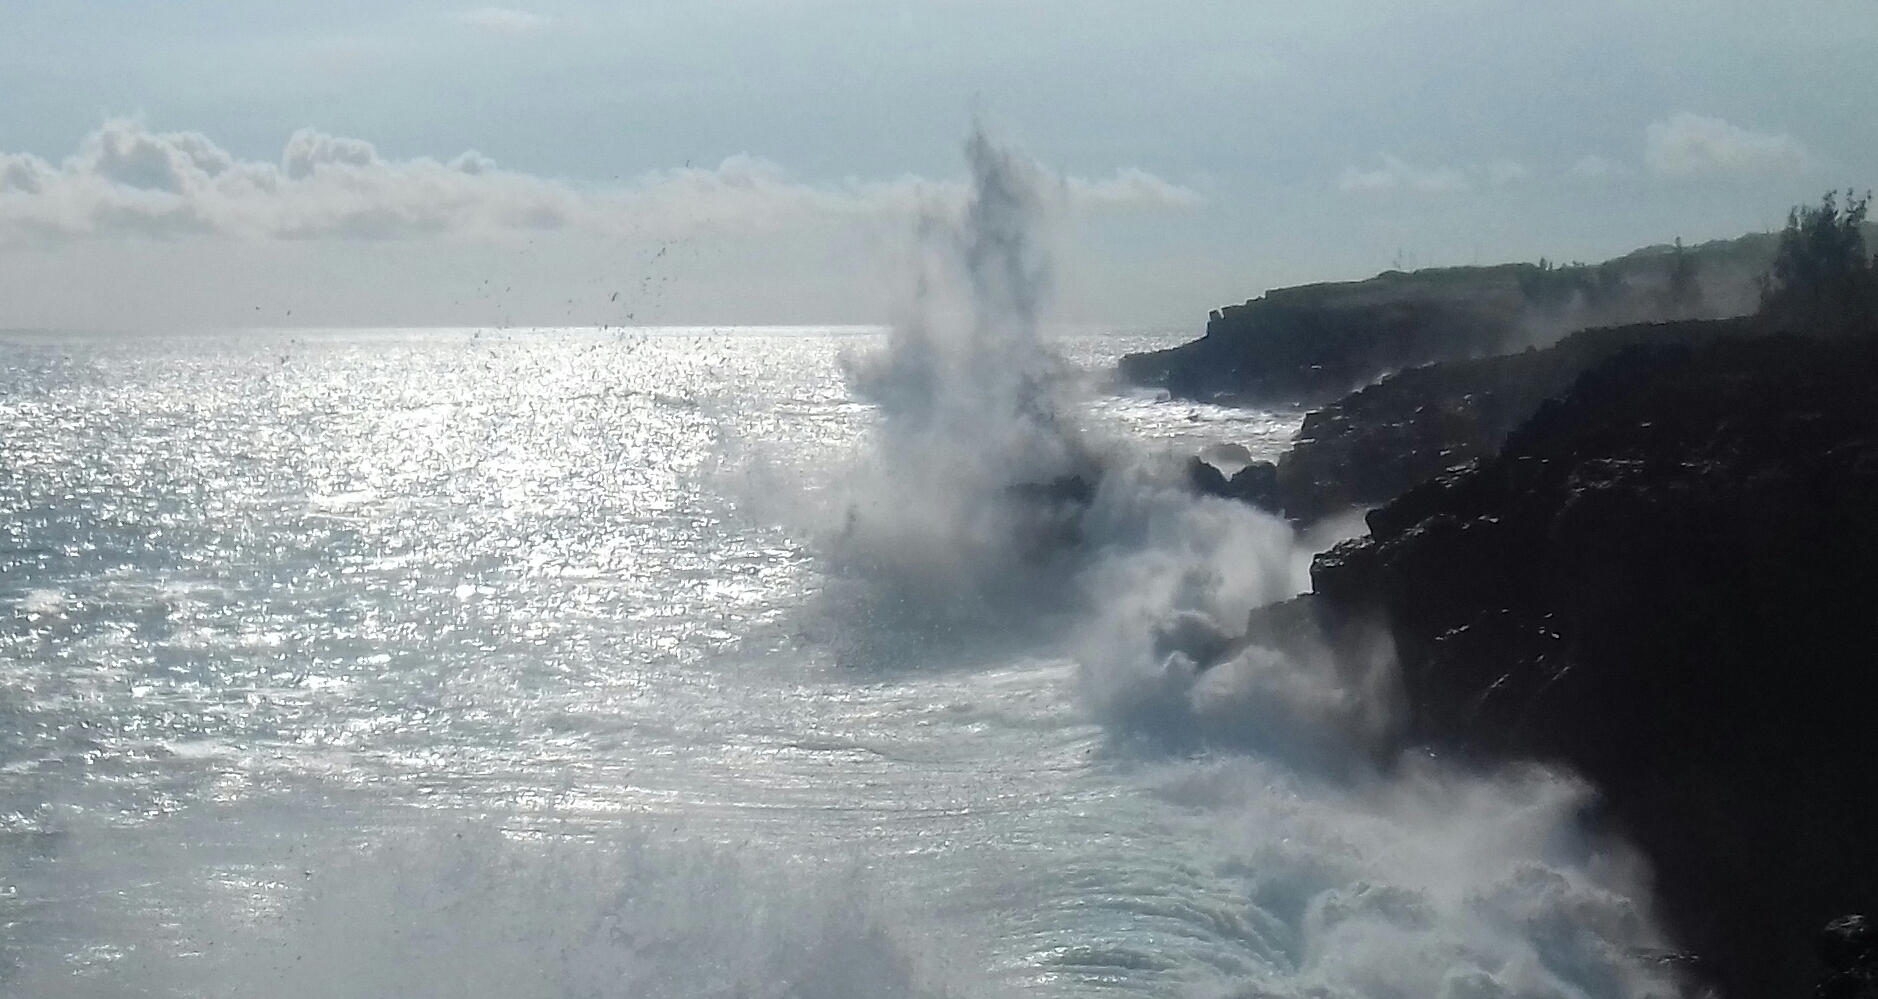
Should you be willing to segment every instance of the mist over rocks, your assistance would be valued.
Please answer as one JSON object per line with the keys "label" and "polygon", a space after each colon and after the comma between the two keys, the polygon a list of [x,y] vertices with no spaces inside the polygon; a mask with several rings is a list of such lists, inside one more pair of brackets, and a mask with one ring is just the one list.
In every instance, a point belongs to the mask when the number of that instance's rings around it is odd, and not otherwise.
{"label": "mist over rocks", "polygon": [[1307,414],[1289,449],[1275,462],[1250,462],[1229,477],[1203,458],[1192,458],[1190,475],[1196,492],[1244,501],[1307,525],[1338,513],[1385,503],[1419,484],[1466,463],[1495,454],[1506,436],[1547,402],[1564,394],[1580,374],[1626,347],[1647,344],[1696,344],[1758,331],[1757,319],[1741,317],[1595,328],[1571,334],[1553,346],[1491,357],[1433,363],[1399,371]]}
{"label": "mist over rocks", "polygon": [[1272,512],[1283,512],[1286,508],[1278,477],[1278,465],[1272,462],[1254,461],[1237,470],[1229,477],[1220,469],[1204,458],[1196,456],[1189,460],[1188,469],[1189,479],[1195,491],[1203,494],[1238,500]]}
{"label": "mist over rocks", "polygon": [[1403,370],[1308,414],[1291,446],[1270,471],[1270,486],[1253,500],[1305,523],[1343,510],[1378,505],[1456,466],[1495,454],[1506,436],[1548,401],[1562,395],[1581,373],[1626,347],[1642,344],[1698,343],[1747,332],[1754,321],[1745,318],[1641,324],[1579,331],[1550,347],[1487,358],[1450,361]]}
{"label": "mist over rocks", "polygon": [[1494,354],[1514,348],[1521,305],[1512,271],[1456,275],[1451,283],[1391,273],[1362,282],[1275,289],[1263,297],[1213,312],[1202,339],[1166,350],[1127,355],[1118,366],[1124,381],[1165,388],[1176,397],[1243,402],[1316,402],[1338,396],[1385,372],[1449,357]]}
{"label": "mist over rocks", "polygon": [[1508,264],[1385,272],[1367,280],[1273,289],[1260,298],[1213,311],[1202,338],[1170,349],[1126,355],[1117,367],[1123,381],[1164,388],[1175,397],[1249,404],[1317,405],[1338,398],[1394,371],[1440,361],[1487,357],[1548,345],[1574,330],[1664,320],[1730,317],[1754,311],[1759,284],[1778,243],[1774,234],[1753,234],[1685,248],[1679,244],[1647,247],[1597,265]]}
{"label": "mist over rocks", "polygon": [[[1306,811],[1340,832],[1378,822],[1387,831],[1344,873],[1251,904],[1298,940],[1336,941],[1288,983],[1359,981],[1364,995],[1406,956],[1377,938],[1460,941],[1422,962],[1430,993],[1520,995],[1685,995],[1684,966],[1661,960],[1665,942],[1693,954],[1690,977],[1731,997],[1799,995],[1820,975],[1814,939],[1826,920],[1878,904],[1878,769],[1870,766],[1868,713],[1878,694],[1866,633],[1878,595],[1878,338],[1776,336],[1765,318],[1624,325],[1582,332],[1553,347],[1418,368],[1339,408],[1364,420],[1331,460],[1375,477],[1287,497],[1286,466],[1248,462],[1234,472],[1093,438],[1074,420],[1073,387],[1038,330],[1039,305],[1048,289],[1048,191],[1030,162],[975,135],[967,146],[975,193],[962,212],[930,218],[912,296],[882,351],[849,359],[849,385],[881,413],[867,458],[850,482],[836,555],[860,565],[872,604],[946,615],[956,633],[992,633],[1009,621],[1052,621],[1047,650],[1074,663],[1079,698],[1121,751],[1148,760],[1230,755],[1295,790]],[[1543,799],[1530,830],[1467,870],[1408,861],[1457,829],[1436,813],[1453,792],[1474,799],[1478,824],[1513,822]],[[1297,524],[1266,511],[1331,510],[1434,473],[1366,517],[1370,535],[1317,551]],[[1385,298],[1347,311],[1385,346],[1430,345],[1423,307]],[[1597,271],[1489,268],[1529,303]],[[1362,915],[1355,938],[1312,920],[1370,889],[1408,905]],[[1674,295],[1602,301],[1694,310],[1688,255],[1661,264]],[[1316,339],[1301,319],[1294,342],[1359,343],[1366,334]],[[1282,306],[1351,290],[1268,295]],[[1279,861],[1264,876],[1286,882],[1305,872]],[[1358,441],[1391,454],[1368,462]]]}
{"label": "mist over rocks", "polygon": [[1765,335],[1630,347],[1585,373],[1561,401],[1545,403],[1493,456],[1420,485],[1369,514],[1370,536],[1335,547],[1313,564],[1314,598],[1341,610],[1384,613],[1397,650],[1407,714],[1404,736],[1480,759],[1540,758],[1570,765],[1600,789],[1604,818],[1648,854],[1672,935],[1697,956],[1696,973],[1731,996],[1801,995],[1817,975],[1814,935],[1829,918],[1878,906],[1878,774],[1870,749],[1870,714],[1878,694],[1869,630],[1878,595],[1878,348],[1871,338],[1823,339]]}
{"label": "mist over rocks", "polygon": [[[1038,307],[1048,292],[1052,200],[1046,176],[1024,156],[974,135],[966,147],[974,194],[961,210],[941,206],[922,223],[902,314],[878,348],[846,357],[847,386],[877,417],[853,465],[830,491],[829,526],[818,543],[841,576],[829,614],[853,627],[857,663],[888,664],[879,647],[918,647],[920,663],[1001,647],[1063,665],[1076,713],[1101,728],[1105,752],[1130,769],[1167,772],[1167,789],[1210,852],[1232,900],[1208,926],[1227,928],[1217,995],[1603,996],[1662,999],[1675,994],[1676,972],[1650,957],[1664,946],[1641,867],[1622,838],[1585,832],[1576,821],[1590,788],[1573,774],[1537,764],[1488,774],[1435,759],[1402,760],[1398,735],[1403,713],[1390,636],[1380,617],[1318,614],[1325,604],[1292,599],[1308,589],[1310,557],[1352,527],[1336,518],[1308,529],[1239,499],[1270,498],[1276,470],[1240,448],[1208,452],[1236,474],[1085,426],[1074,380],[1038,329]],[[1129,951],[1101,961],[1160,962],[1160,953]]]}

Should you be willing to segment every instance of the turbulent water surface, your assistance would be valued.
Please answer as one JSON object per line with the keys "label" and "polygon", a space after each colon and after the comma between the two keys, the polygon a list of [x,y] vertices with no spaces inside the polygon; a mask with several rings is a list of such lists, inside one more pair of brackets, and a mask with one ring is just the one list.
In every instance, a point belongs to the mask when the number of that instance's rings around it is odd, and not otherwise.
{"label": "turbulent water surface", "polygon": [[[1623,859],[1562,831],[1579,789],[1545,773],[1457,777],[1431,765],[1364,779],[1314,767],[1284,726],[1345,696],[1270,658],[1245,657],[1177,696],[1276,734],[1225,748],[1174,747],[1126,719],[1145,687],[1102,681],[1104,631],[908,613],[909,592],[824,533],[816,514],[866,456],[881,413],[853,390],[844,360],[880,347],[876,330],[278,332],[162,337],[9,336],[0,350],[0,991],[17,995],[393,996],[1392,995],[1619,995],[1651,991],[1648,920]],[[1168,343],[1166,336],[1065,335],[1077,419],[1093,438],[1184,451],[1226,439],[1274,456],[1297,416],[1212,409],[1111,390],[1102,375],[1121,351]],[[1147,532],[1122,546],[1212,579],[1252,557]],[[1073,576],[1110,620],[1116,588],[1168,578],[1110,567]],[[1195,509],[1289,540],[1283,524],[1201,504]],[[1310,538],[1266,573],[1298,589]],[[1163,690],[1180,663],[1141,666]]]}

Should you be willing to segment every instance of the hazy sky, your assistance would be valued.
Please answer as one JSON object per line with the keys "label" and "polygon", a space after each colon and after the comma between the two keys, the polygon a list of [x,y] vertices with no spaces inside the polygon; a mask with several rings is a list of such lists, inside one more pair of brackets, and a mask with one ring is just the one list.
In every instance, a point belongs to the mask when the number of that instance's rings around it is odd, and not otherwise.
{"label": "hazy sky", "polygon": [[1877,3],[1848,2],[1429,2],[713,0],[477,6],[391,0],[281,3],[6,0],[0,53],[0,326],[162,328],[206,325],[860,322],[884,319],[891,274],[919,206],[958,198],[961,141],[976,116],[1063,178],[1057,315],[1066,321],[1197,325],[1209,308],[1291,282],[1363,276],[1385,267],[1521,259],[1596,259],[1678,236],[1694,241],[1778,226],[1788,206],[1836,187],[1878,184]]}

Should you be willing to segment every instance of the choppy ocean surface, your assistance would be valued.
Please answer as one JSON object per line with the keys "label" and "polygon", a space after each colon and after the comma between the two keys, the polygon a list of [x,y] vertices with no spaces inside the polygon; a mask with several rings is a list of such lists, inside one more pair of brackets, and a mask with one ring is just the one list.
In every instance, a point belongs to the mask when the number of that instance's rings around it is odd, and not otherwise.
{"label": "choppy ocean surface", "polygon": [[[1133,733],[1092,695],[1077,647],[1008,628],[918,627],[854,594],[868,584],[791,511],[827,489],[864,453],[879,413],[851,391],[840,360],[883,339],[872,329],[306,331],[150,337],[7,335],[0,344],[0,995],[106,996],[800,997],[1045,995],[1583,996],[1645,994],[1655,982],[1636,963],[1648,916],[1615,860],[1558,831],[1579,789],[1548,774],[1334,780],[1255,739],[1239,749],[1173,749]],[[1178,337],[1110,332],[1059,337],[1089,434],[1184,453],[1225,440],[1275,458],[1299,417],[1173,403],[1107,384],[1115,357]],[[1238,668],[1243,695],[1296,696],[1297,684],[1256,663]],[[1252,706],[1246,725],[1285,725]]]}

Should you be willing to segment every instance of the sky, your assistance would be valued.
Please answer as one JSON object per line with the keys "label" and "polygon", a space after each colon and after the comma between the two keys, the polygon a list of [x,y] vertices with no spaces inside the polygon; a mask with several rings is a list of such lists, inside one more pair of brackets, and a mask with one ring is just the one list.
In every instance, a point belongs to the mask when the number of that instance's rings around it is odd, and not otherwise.
{"label": "sky", "polygon": [[689,0],[663,3],[542,0],[503,7],[399,0],[258,3],[197,0],[5,0],[0,64],[0,328],[152,330],[257,326],[861,323],[885,321],[918,217],[964,198],[962,142],[976,122],[1037,160],[1055,179],[1055,322],[1198,328],[1209,309],[1289,284],[1361,277],[1388,268],[1527,260],[1596,260],[1679,237],[1693,242],[1779,227],[1790,207],[1834,189],[1878,184],[1878,84],[1872,68],[1878,9],[1870,0],[1577,2],[1157,0]]}

